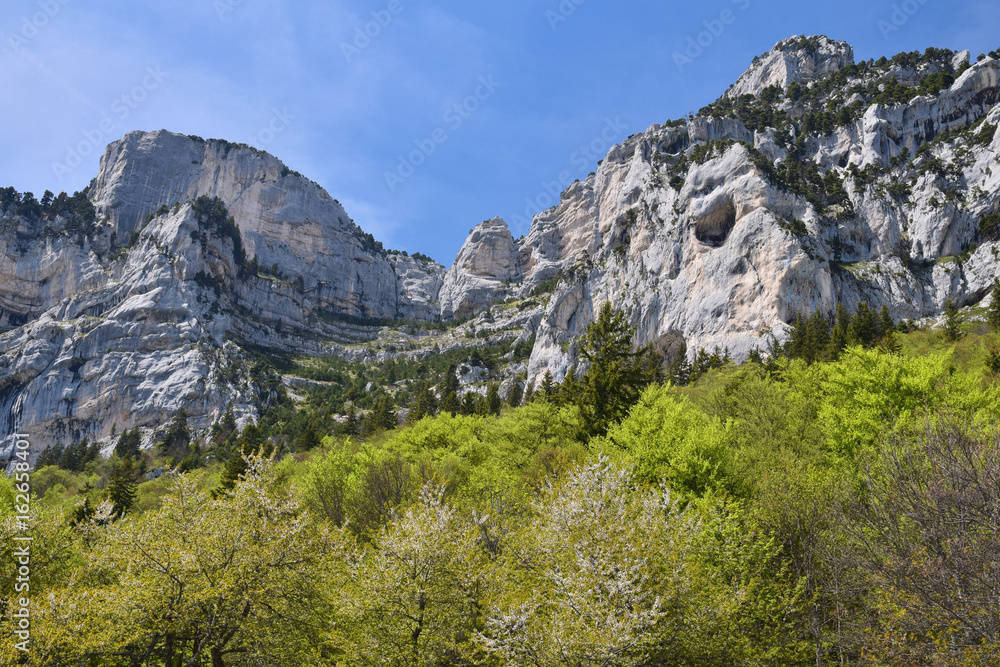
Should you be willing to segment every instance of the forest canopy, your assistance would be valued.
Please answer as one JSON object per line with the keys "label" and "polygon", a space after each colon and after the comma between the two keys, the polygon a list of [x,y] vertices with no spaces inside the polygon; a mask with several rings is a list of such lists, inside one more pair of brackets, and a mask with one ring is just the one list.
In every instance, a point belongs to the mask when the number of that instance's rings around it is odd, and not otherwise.
{"label": "forest canopy", "polygon": [[[201,444],[179,414],[157,447],[140,451],[137,433],[125,430],[111,459],[93,458],[89,446],[50,459],[32,474],[31,650],[20,653],[6,629],[0,653],[2,664],[59,665],[818,665],[990,665],[1000,661],[1000,369],[991,366],[999,337],[983,324],[963,323],[955,341],[940,331],[890,329],[873,318],[867,347],[847,325],[843,348],[810,341],[822,327],[815,323],[786,350],[736,366],[723,354],[680,387],[662,374],[650,351],[632,350],[628,325],[609,310],[587,333],[589,364],[560,384],[530,389],[523,402],[467,412],[431,405],[455,387],[425,384],[425,413],[404,427],[346,432],[307,414],[302,434],[283,440],[268,423],[239,427],[230,412]],[[0,478],[3,610],[8,623],[16,607],[14,482]],[[163,475],[142,475],[143,465],[172,460]],[[206,466],[202,446],[219,457]]]}

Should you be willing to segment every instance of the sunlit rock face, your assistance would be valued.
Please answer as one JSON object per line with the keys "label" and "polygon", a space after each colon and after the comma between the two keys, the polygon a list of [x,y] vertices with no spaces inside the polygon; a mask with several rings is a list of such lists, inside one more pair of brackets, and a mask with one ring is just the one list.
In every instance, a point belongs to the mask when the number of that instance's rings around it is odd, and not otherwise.
{"label": "sunlit rock face", "polygon": [[[262,402],[249,380],[250,361],[241,344],[318,354],[329,341],[345,341],[357,335],[345,321],[433,320],[439,318],[438,293],[446,271],[439,264],[386,252],[352,222],[341,205],[316,184],[288,170],[278,159],[250,147],[162,132],[132,132],[106,149],[98,176],[87,193],[97,212],[97,231],[89,237],[60,232],[66,220],[40,222],[4,210],[0,232],[0,340],[0,408],[4,425],[31,430],[33,448],[85,439],[101,439],[127,428],[160,426],[183,405],[197,427],[207,427],[230,404],[243,418],[253,418]],[[237,226],[244,255],[256,268],[238,265],[233,240],[199,222],[190,203],[201,196],[221,199]]]}
{"label": "sunlit rock face", "polygon": [[[886,305],[897,320],[940,315],[947,300],[969,305],[983,299],[997,270],[1000,245],[978,229],[984,216],[1000,211],[1000,63],[990,57],[969,66],[968,52],[927,54],[916,63],[902,59],[854,64],[851,46],[822,37],[796,37],[781,42],[752,65],[716,104],[683,121],[654,126],[611,149],[594,174],[564,191],[559,205],[536,216],[529,233],[517,243],[517,263],[509,267],[505,233],[491,220],[490,236],[504,239],[502,261],[484,233],[470,235],[449,275],[445,315],[459,303],[472,310],[499,299],[527,295],[547,281],[557,281],[538,327],[527,378],[534,383],[548,370],[559,380],[577,361],[574,343],[606,300],[631,312],[637,344],[654,343],[669,356],[684,342],[690,355],[700,348],[727,347],[736,360],[783,340],[796,314],[818,310],[832,316],[838,302]],[[803,192],[810,189],[777,176],[790,158],[822,178],[832,173],[843,189],[844,201],[835,204]],[[831,103],[852,108],[848,115],[815,123],[807,116]],[[481,252],[494,273],[521,282],[510,284],[491,275],[477,278],[462,266],[476,266]],[[902,94],[892,102],[876,101],[891,77],[902,87]],[[921,83],[936,73],[950,77],[939,89],[921,92]]]}
{"label": "sunlit rock face", "polygon": [[[449,269],[424,258],[385,251],[320,186],[286,168],[278,159],[250,147],[165,132],[133,132],[108,147],[88,196],[97,211],[96,227],[89,236],[71,232],[67,218],[41,220],[6,209],[0,215],[0,433],[30,432],[34,450],[87,438],[111,444],[111,433],[138,426],[153,432],[183,406],[196,428],[206,428],[229,406],[244,424],[268,405],[268,389],[254,379],[252,350],[269,349],[295,355],[337,354],[375,360],[475,345],[474,327],[534,344],[527,364],[511,362],[511,371],[535,383],[549,370],[558,381],[577,363],[576,340],[606,301],[629,312],[638,345],[654,343],[666,356],[723,346],[737,361],[784,338],[798,313],[833,313],[838,303],[887,306],[897,320],[937,316],[947,300],[966,306],[983,300],[1000,268],[1000,245],[989,221],[1000,209],[1000,63],[990,57],[970,65],[967,54],[936,50],[855,64],[851,46],[822,37],[793,37],[761,56],[719,100],[689,118],[653,126],[612,148],[591,176],[568,187],[557,206],[536,215],[526,236],[516,240],[499,217],[475,226]],[[450,329],[433,344],[372,352],[360,345],[386,326],[418,340],[423,322],[470,320],[467,330]],[[231,213],[246,260],[241,263],[233,235],[200,219],[192,203],[200,196],[218,197]]]}

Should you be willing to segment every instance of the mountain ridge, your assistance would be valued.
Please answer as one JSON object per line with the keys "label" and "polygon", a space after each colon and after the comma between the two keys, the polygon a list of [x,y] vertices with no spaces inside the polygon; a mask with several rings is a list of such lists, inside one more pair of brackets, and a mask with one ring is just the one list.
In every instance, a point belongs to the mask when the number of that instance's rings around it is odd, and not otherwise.
{"label": "mountain ridge", "polygon": [[0,325],[0,431],[35,430],[34,448],[85,438],[108,443],[114,432],[141,426],[152,436],[182,406],[202,430],[233,406],[242,423],[259,418],[275,388],[253,378],[253,348],[376,361],[496,343],[532,345],[528,360],[512,363],[491,379],[534,386],[547,371],[560,380],[577,364],[575,341],[607,300],[629,310],[638,345],[652,343],[671,360],[680,349],[727,348],[737,361],[785,340],[794,317],[818,309],[829,317],[840,303],[886,306],[897,320],[937,317],[949,300],[966,306],[982,301],[998,268],[1000,226],[989,222],[1000,210],[1000,62],[990,56],[970,64],[968,53],[934,49],[855,63],[850,45],[820,36],[788,38],[760,57],[720,98],[690,118],[655,125],[611,148],[592,175],[566,188],[557,205],[535,216],[528,234],[516,241],[500,217],[476,225],[450,267],[386,249],[352,222],[338,201],[274,157],[242,144],[160,132],[130,132],[107,148],[86,199],[94,208],[82,230],[73,215],[37,213],[20,198],[0,215]]}

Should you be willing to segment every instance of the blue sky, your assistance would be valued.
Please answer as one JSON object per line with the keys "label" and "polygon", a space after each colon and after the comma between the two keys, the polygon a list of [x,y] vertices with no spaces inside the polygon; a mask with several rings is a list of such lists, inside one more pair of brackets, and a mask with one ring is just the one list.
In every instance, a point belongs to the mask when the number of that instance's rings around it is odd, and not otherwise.
{"label": "blue sky", "polygon": [[[496,3],[419,0],[332,0],[321,2],[266,0],[184,0],[167,4],[148,0],[6,0],[0,24],[0,90],[4,91],[0,129],[0,185],[35,192],[81,189],[95,176],[103,146],[131,129],[161,129],[249,143],[274,154],[340,199],[354,219],[390,247],[423,252],[449,266],[471,227],[495,215],[506,218],[516,236],[525,232],[529,216],[554,203],[549,193],[593,170],[607,143],[699,108],[717,98],[748,66],[753,57],[793,34],[823,34],[852,43],[858,60],[934,46],[983,52],[1000,47],[1000,4],[991,1],[897,0],[788,1],[714,0],[691,2],[580,0],[508,0]],[[699,37],[705,46],[688,62],[677,59]]]}

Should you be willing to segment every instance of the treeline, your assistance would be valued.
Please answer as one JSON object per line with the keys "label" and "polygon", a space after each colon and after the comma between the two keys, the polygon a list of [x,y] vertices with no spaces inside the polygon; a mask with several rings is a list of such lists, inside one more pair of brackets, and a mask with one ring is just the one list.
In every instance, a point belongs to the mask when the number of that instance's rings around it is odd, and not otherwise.
{"label": "treeline", "polygon": [[[39,201],[32,192],[19,193],[12,187],[0,188],[0,211],[13,213],[31,221],[41,221],[52,222],[61,217],[66,218],[66,222],[62,230],[67,233],[79,232],[91,237],[96,229],[96,212],[87,195],[87,189],[70,195],[61,191],[58,196],[47,189]],[[47,227],[47,232],[52,233]]]}

